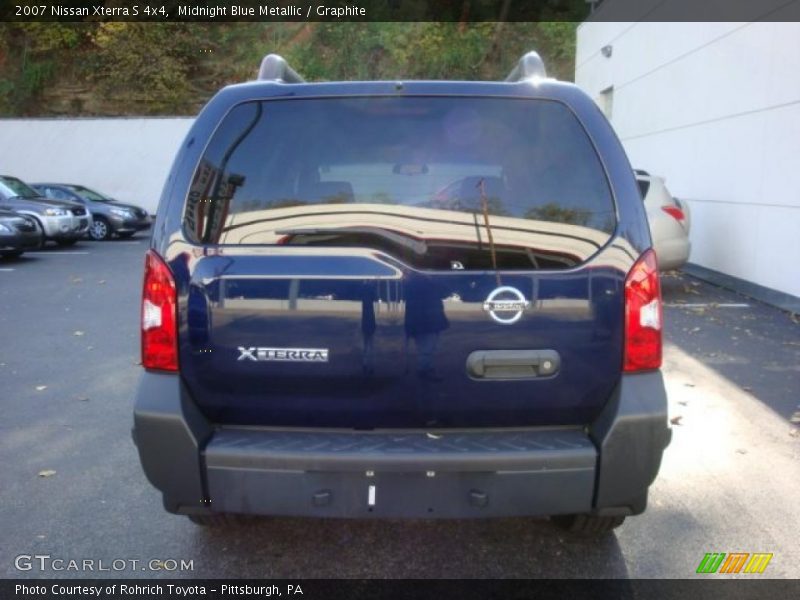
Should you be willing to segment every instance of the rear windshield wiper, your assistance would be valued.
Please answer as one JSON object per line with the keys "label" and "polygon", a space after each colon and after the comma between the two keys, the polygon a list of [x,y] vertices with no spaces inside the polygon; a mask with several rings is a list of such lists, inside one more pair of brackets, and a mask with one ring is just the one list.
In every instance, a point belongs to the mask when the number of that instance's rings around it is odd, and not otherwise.
{"label": "rear windshield wiper", "polygon": [[484,178],[481,178],[476,186],[480,191],[482,210],[489,243],[493,270],[494,270],[498,287],[502,285],[497,266],[497,258],[493,235],[490,222],[488,204],[488,199],[486,195]]}

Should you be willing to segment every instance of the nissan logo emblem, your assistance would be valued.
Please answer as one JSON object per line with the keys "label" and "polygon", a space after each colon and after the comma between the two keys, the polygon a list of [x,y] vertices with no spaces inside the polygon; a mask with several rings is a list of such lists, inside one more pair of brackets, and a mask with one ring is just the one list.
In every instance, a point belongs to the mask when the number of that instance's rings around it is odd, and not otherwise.
{"label": "nissan logo emblem", "polygon": [[523,313],[531,304],[518,289],[508,286],[501,286],[492,291],[483,303],[483,309],[489,313],[493,320],[501,324],[512,324],[518,321],[522,317]]}

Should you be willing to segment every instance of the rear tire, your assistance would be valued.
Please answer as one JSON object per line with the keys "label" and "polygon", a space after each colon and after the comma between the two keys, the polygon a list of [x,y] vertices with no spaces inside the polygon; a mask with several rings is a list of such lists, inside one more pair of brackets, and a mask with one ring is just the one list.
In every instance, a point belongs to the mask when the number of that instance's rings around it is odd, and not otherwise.
{"label": "rear tire", "polygon": [[226,527],[232,527],[242,523],[247,519],[244,516],[230,513],[214,513],[216,514],[187,515],[190,521],[195,524],[200,526],[217,528]]}
{"label": "rear tire", "polygon": [[625,520],[625,516],[601,516],[582,514],[574,515],[560,515],[551,517],[551,521],[557,526],[562,529],[573,533],[588,534],[601,534],[610,532],[614,529],[622,525]]}
{"label": "rear tire", "polygon": [[14,259],[19,258],[23,253],[22,249],[17,251],[11,251],[0,253],[0,255],[4,258]]}
{"label": "rear tire", "polygon": [[91,226],[88,231],[90,238],[96,241],[104,241],[110,238],[112,233],[110,225],[102,218],[95,218]]}

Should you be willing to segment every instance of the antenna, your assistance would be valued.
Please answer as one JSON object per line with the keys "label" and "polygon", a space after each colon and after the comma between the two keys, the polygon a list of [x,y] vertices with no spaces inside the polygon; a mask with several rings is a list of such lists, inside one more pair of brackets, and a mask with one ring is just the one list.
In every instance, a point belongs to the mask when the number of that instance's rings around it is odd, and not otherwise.
{"label": "antenna", "polygon": [[261,63],[258,75],[258,80],[268,80],[286,83],[305,83],[305,81],[296,71],[292,69],[284,58],[276,54],[269,54],[264,57]]}
{"label": "antenna", "polygon": [[517,82],[527,80],[536,77],[544,78],[547,76],[544,64],[538,53],[534,51],[530,51],[521,57],[516,65],[505,80],[507,82]]}

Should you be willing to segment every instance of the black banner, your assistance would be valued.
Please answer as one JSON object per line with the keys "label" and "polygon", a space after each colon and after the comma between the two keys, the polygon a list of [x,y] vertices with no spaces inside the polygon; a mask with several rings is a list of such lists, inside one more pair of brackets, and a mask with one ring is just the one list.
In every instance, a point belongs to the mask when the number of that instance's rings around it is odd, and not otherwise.
{"label": "black banner", "polygon": [[342,21],[437,21],[460,22],[503,21],[658,21],[800,21],[800,0],[232,0],[4,0],[0,9],[0,21],[39,22],[55,21],[70,22],[90,21],[211,22],[261,21],[265,22]]}
{"label": "black banner", "polygon": [[392,599],[438,600],[452,598],[463,600],[564,600],[596,600],[606,598],[618,600],[650,599],[741,600],[800,597],[800,582],[796,580],[740,579],[719,579],[714,576],[707,579],[679,580],[177,580],[0,580],[0,596],[3,600],[18,599],[63,600],[160,600],[203,600],[285,598],[308,600],[375,600]]}

